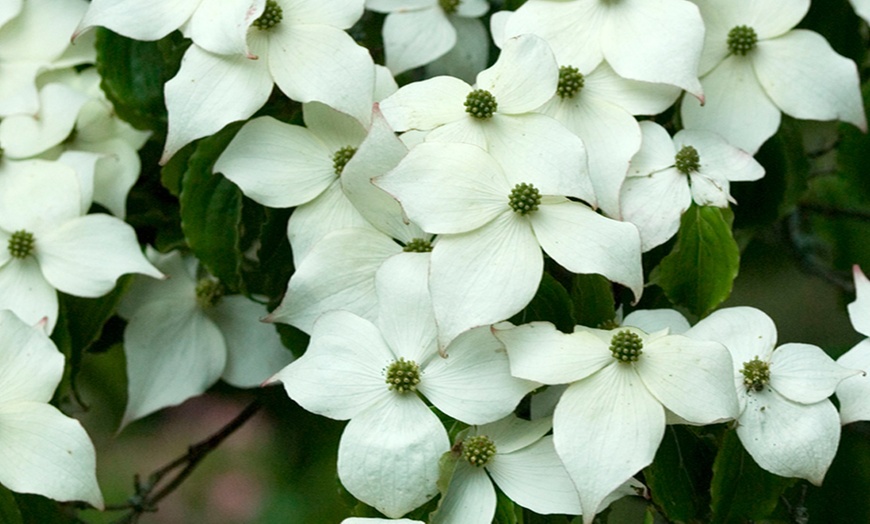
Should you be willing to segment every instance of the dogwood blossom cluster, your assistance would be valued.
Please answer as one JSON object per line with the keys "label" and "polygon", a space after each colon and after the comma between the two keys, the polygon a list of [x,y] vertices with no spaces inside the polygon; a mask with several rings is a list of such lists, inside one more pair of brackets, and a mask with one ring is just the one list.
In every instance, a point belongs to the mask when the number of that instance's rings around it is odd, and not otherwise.
{"label": "dogwood blossom cluster", "polygon": [[[280,383],[289,397],[310,412],[346,422],[337,451],[337,476],[350,495],[396,522],[491,523],[501,495],[534,513],[580,515],[586,524],[621,496],[650,496],[637,474],[652,464],[669,425],[715,426],[734,432],[755,463],[768,472],[821,484],[836,454],[842,424],[869,419],[866,339],[836,362],[816,345],[778,344],[775,324],[763,311],[749,307],[722,308],[693,323],[671,309],[620,312],[640,302],[650,273],[644,254],[674,239],[689,208],[728,208],[736,203],[730,184],[758,181],[766,170],[753,156],[779,128],[782,112],[797,119],[840,120],[867,131],[857,67],[813,31],[794,28],[809,10],[810,0],[529,0],[511,13],[482,0],[68,0],[26,0],[0,6],[0,246],[0,338],[0,363],[0,419],[38,403],[52,432],[70,434],[30,453],[44,461],[68,445],[73,462],[49,484],[23,460],[0,472],[0,482],[12,490],[102,506],[89,442],[80,427],[45,404],[59,379],[59,360],[27,361],[51,349],[47,337],[59,319],[58,291],[83,298],[107,294],[122,274],[137,273],[116,308],[123,320],[129,397],[121,426],[204,392],[220,379],[240,389]],[[282,297],[262,297],[221,280],[184,245],[142,248],[125,218],[127,195],[140,176],[139,150],[150,137],[119,119],[99,86],[92,40],[98,26],[135,40],[157,41],[178,30],[189,40],[176,73],[163,86],[168,121],[160,164],[240,121],[211,166],[261,212],[293,208],[285,227],[294,269]],[[601,276],[615,292],[607,324],[565,328],[546,321],[525,322],[525,314],[552,274]],[[366,10],[382,15],[383,67],[353,37]],[[870,337],[870,284],[856,266],[857,301],[848,307],[855,329]],[[35,396],[4,380],[17,365],[42,377],[53,362],[47,389]],[[310,337],[303,356],[294,360],[271,323],[287,324]],[[24,437],[0,431],[0,457],[18,454]],[[300,117],[270,113],[269,97],[293,100]],[[243,260],[259,264],[256,241]],[[829,400],[836,390],[841,409]]]}

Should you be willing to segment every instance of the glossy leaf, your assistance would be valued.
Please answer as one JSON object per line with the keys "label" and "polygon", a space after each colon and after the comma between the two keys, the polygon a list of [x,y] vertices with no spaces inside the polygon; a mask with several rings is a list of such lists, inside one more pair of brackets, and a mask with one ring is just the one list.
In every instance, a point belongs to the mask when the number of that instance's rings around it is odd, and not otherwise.
{"label": "glossy leaf", "polygon": [[739,250],[731,232],[732,213],[727,209],[693,205],[683,214],[677,241],[673,249],[651,273],[651,282],[661,287],[671,302],[687,309],[702,318],[729,296],[739,268]]}

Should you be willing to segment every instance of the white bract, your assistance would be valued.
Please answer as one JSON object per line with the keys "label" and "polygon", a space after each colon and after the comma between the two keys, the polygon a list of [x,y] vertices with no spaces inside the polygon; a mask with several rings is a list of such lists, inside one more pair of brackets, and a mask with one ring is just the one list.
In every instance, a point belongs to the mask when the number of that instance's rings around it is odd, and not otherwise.
{"label": "white bract", "polygon": [[56,290],[81,297],[98,297],[112,290],[118,277],[126,273],[139,273],[159,279],[163,275],[147,261],[140,249],[133,228],[117,218],[103,214],[85,214],[79,181],[73,169],[60,163],[41,160],[15,161],[0,160],[0,273],[0,308],[9,308],[27,322],[35,323],[46,316],[49,333],[58,319],[58,302]]}
{"label": "white bract", "polygon": [[63,376],[64,358],[44,331],[44,325],[29,326],[8,310],[0,310],[0,429],[0,461],[4,465],[0,470],[0,482],[12,491],[37,494],[61,501],[83,500],[99,509],[103,509],[103,500],[96,478],[95,450],[86,432],[78,421],[66,416],[54,407],[48,404]]}
{"label": "white bract", "polygon": [[263,12],[267,0],[92,0],[76,31],[76,36],[94,26],[102,26],[132,39],[148,41],[159,40],[178,28],[198,46],[213,53],[222,54],[249,54],[246,42],[247,29]]}
{"label": "white bract", "polygon": [[431,130],[425,137],[426,142],[461,142],[475,145],[489,152],[503,165],[511,165],[518,170],[531,171],[547,170],[565,179],[573,179],[578,189],[576,196],[595,206],[595,195],[587,173],[585,149],[580,139],[552,118],[533,111],[554,96],[558,82],[558,67],[550,49],[544,41],[532,34],[506,40],[496,64],[478,74],[474,88],[458,78],[442,76],[406,85],[379,104],[384,116],[395,131]]}
{"label": "white bract", "polygon": [[514,376],[551,385],[570,384],[558,401],[553,420],[555,447],[579,493],[584,523],[590,524],[605,499],[638,471],[651,463],[664,434],[667,410],[694,424],[707,424],[730,419],[737,415],[737,404],[730,374],[731,364],[728,352],[719,343],[693,340],[680,335],[669,335],[667,330],[651,334],[628,326],[609,331],[580,327],[572,334],[561,333],[549,322],[534,322],[516,327],[506,323],[494,326],[494,333],[504,343],[510,358],[511,371]]}
{"label": "white bract", "polygon": [[[841,356],[837,361],[840,365],[865,371],[862,375],[849,378],[840,383],[835,392],[840,402],[840,416],[842,425],[861,420],[870,420],[870,377],[867,373],[870,369],[870,339],[866,338]],[[870,282],[858,265],[854,265],[853,272],[856,294],[856,300],[848,305],[848,310],[850,319],[855,330],[865,336],[870,337]]]}
{"label": "white bract", "polygon": [[539,35],[549,43],[560,64],[569,64],[585,72],[594,70],[602,61],[606,61],[620,76],[629,79],[677,86],[698,97],[703,96],[698,79],[698,63],[703,44],[704,26],[697,8],[686,0],[577,0],[571,1],[529,0],[510,16],[504,28],[504,37],[510,37],[527,33]]}
{"label": "white bract", "polygon": [[[453,449],[453,458],[456,462],[447,492],[430,524],[488,524],[492,522],[496,508],[496,493],[493,482],[514,502],[539,514],[580,514],[579,497],[568,473],[555,451],[552,435],[546,435],[553,425],[550,418],[528,421],[512,416],[492,423],[473,427],[461,434],[462,440]],[[644,487],[632,479],[604,500],[599,509],[603,510],[613,501],[626,495],[636,495],[635,486],[642,492]]]}
{"label": "white bract", "polygon": [[639,228],[644,252],[669,240],[679,229],[681,214],[687,210],[693,201],[700,206],[728,207],[729,203],[734,201],[730,194],[730,182],[759,180],[764,174],[764,168],[749,154],[731,145],[715,133],[699,130],[681,130],[672,139],[663,127],[651,121],[640,122],[643,139],[640,151],[632,158],[621,196],[622,217]]}
{"label": "white bract", "polygon": [[338,449],[338,475],[344,485],[354,496],[392,518],[399,518],[436,495],[439,457],[450,448],[445,428],[417,393],[421,394],[444,413],[469,424],[483,424],[507,416],[536,384],[511,377],[504,349],[486,327],[465,333],[450,345],[450,359],[438,357],[435,323],[428,294],[428,255],[416,253],[406,253],[390,258],[377,273],[376,281],[379,303],[376,324],[345,311],[326,312],[315,322],[309,347],[304,355],[272,378],[283,383],[288,395],[309,411],[340,420],[349,419]]}
{"label": "white bract", "polygon": [[868,23],[870,23],[870,0],[849,0],[858,15],[862,18]]}
{"label": "white bract", "polygon": [[819,486],[836,452],[840,436],[840,421],[835,407],[828,399],[842,380],[860,372],[839,366],[818,347],[806,344],[790,343],[775,348],[777,333],[773,321],[761,311],[750,307],[735,307],[718,310],[699,322],[685,334],[693,339],[718,341],[727,347],[733,359],[733,382],[740,405],[740,413],[737,419],[737,434],[744,447],[760,467],[780,476],[804,478]]}
{"label": "white bract", "polygon": [[177,75],[165,84],[166,105],[168,112],[168,134],[161,163],[165,163],[184,145],[194,140],[215,133],[229,122],[248,118],[266,102],[275,84],[291,99],[301,102],[320,101],[365,123],[369,122],[375,84],[375,68],[368,51],[355,43],[344,30],[351,27],[363,13],[363,0],[267,0],[264,12],[247,30],[247,43],[256,60],[240,55],[218,55],[193,45],[186,51]]}
{"label": "white bract", "polygon": [[54,0],[28,0],[16,10],[15,2],[3,1],[3,9],[12,8],[8,11],[0,11],[0,16],[16,15],[0,27],[0,117],[18,114],[34,114],[39,108],[37,77],[43,72],[93,62],[95,58],[94,40],[82,39],[74,45],[70,45],[70,38],[77,22],[88,7],[86,0],[68,0],[59,2]]}
{"label": "white bract", "polygon": [[700,64],[701,81],[705,94],[704,106],[688,97],[683,98],[681,113],[684,126],[688,129],[706,129],[720,134],[730,143],[753,154],[778,130],[782,112],[796,118],[819,120],[844,120],[866,131],[867,125],[862,103],[857,67],[853,61],[837,54],[822,36],[811,31],[792,28],[805,16],[811,0],[736,0],[732,1],[694,0],[699,7],[706,26],[704,49]]}
{"label": "white bract", "polygon": [[444,55],[457,45],[457,30],[453,25],[458,23],[457,18],[478,18],[487,12],[490,4],[485,0],[366,0],[366,8],[371,10],[388,14],[384,22],[382,31],[386,58],[386,66],[396,75],[405,71],[427,64]]}
{"label": "white bract", "polygon": [[161,281],[136,279],[122,301],[119,312],[128,322],[124,332],[128,385],[128,402],[120,427],[167,406],[173,406],[204,392],[220,378],[236,387],[257,387],[293,359],[292,354],[284,348],[273,326],[256,322],[266,311],[262,306],[241,295],[225,295],[221,284],[204,273],[197,279],[197,262],[192,257],[184,258],[177,251],[162,255],[149,248],[148,257],[170,277]]}
{"label": "white bract", "polygon": [[466,329],[506,319],[526,306],[537,290],[543,270],[543,251],[568,270],[577,273],[598,273],[630,288],[639,299],[642,289],[642,279],[639,235],[633,225],[605,218],[583,204],[565,197],[578,197],[584,190],[577,177],[549,170],[544,165],[524,171],[515,165],[500,164],[483,150],[471,144],[427,142],[414,147],[392,172],[375,179],[375,183],[398,199],[409,218],[427,232],[440,235],[432,254],[431,289],[442,349],[454,337]]}

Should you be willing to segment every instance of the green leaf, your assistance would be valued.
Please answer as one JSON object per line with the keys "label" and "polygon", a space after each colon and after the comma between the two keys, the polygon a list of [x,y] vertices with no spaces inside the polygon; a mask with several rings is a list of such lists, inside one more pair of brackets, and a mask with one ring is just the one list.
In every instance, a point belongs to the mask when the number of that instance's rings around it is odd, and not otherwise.
{"label": "green leaf", "polygon": [[219,174],[212,174],[212,168],[218,157],[241,126],[242,121],[229,125],[218,133],[199,142],[195,152],[191,157],[183,179],[180,200],[182,229],[191,249],[207,270],[232,290],[238,290],[240,282],[242,257],[240,246],[242,207],[242,195],[238,187]]}
{"label": "green leaf", "polygon": [[755,156],[757,161],[765,168],[765,176],[759,181],[731,183],[731,192],[737,203],[734,209],[736,215],[735,224],[736,228],[761,228],[772,224],[793,211],[796,203],[806,189],[810,168],[810,164],[803,146],[803,139],[799,123],[790,117],[783,115],[779,131],[763,145]]}
{"label": "green leaf", "polygon": [[604,323],[615,319],[614,301],[612,284],[603,276],[596,274],[579,274],[572,277],[570,296],[572,300],[577,324],[592,327],[599,327]]}
{"label": "green leaf", "polygon": [[39,495],[21,494],[16,493],[15,496],[22,518],[23,524],[78,524],[83,522],[73,516],[71,508],[61,506],[58,502]]}
{"label": "green leaf", "polygon": [[644,476],[650,489],[652,499],[671,521],[694,522],[706,522],[709,502],[710,471],[715,453],[709,446],[685,426],[669,425],[652,464],[644,469]]}
{"label": "green leaf", "polygon": [[23,519],[15,499],[11,491],[1,485],[0,486],[0,523],[7,524],[23,524]]}
{"label": "green leaf", "polygon": [[795,483],[796,479],[783,478],[761,469],[744,449],[735,431],[730,429],[725,434],[713,466],[713,476],[711,484],[711,496],[712,524],[741,523],[766,518],[772,515],[776,509],[781,495],[789,487]]}
{"label": "green leaf", "polygon": [[[496,486],[497,498],[497,504],[493,522],[493,524],[523,524],[522,517],[522,508],[517,505],[499,489]],[[519,512],[520,517],[517,516]]]}
{"label": "green leaf", "polygon": [[[870,497],[868,497],[868,486],[870,486],[870,422],[856,422],[843,427],[837,454],[828,471],[821,487],[817,488],[812,486],[799,497],[791,503],[793,511],[804,506],[810,517],[810,522],[853,523],[870,523]],[[805,504],[801,497],[807,493]]]}
{"label": "green leaf", "polygon": [[729,296],[739,268],[739,250],[731,231],[732,214],[730,210],[713,207],[692,205],[682,216],[676,244],[673,249],[651,273],[651,282],[661,287],[671,302],[687,308],[699,317],[703,317]]}
{"label": "green leaf", "polygon": [[183,54],[190,42],[176,32],[156,42],[142,42],[125,37],[103,28],[96,28],[97,69],[102,79],[101,87],[112,104],[118,116],[138,129],[155,131],[155,139],[162,142],[165,133],[167,120],[164,99],[164,84],[176,74]]}
{"label": "green leaf", "polygon": [[509,320],[516,324],[521,324],[536,321],[550,321],[560,330],[564,332],[572,332],[575,325],[574,316],[574,304],[565,287],[548,273],[544,271],[542,279],[536,294],[526,308]]}

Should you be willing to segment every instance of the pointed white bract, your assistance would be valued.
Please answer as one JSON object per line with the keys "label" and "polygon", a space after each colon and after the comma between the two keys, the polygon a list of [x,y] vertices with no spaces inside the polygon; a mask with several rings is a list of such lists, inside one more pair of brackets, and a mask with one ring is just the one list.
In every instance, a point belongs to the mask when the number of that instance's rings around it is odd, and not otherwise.
{"label": "pointed white bract", "polygon": [[46,317],[48,332],[53,329],[58,317],[57,290],[76,296],[99,297],[113,289],[119,276],[128,273],[138,273],[156,278],[164,276],[142,254],[133,228],[119,219],[103,214],[85,214],[79,181],[73,169],[57,162],[31,160],[18,162],[2,160],[0,164],[0,243],[5,249],[0,250],[0,308],[10,308],[25,321],[35,323]]}
{"label": "pointed white bract", "polygon": [[128,401],[120,427],[165,407],[177,405],[191,397],[201,394],[220,378],[237,387],[255,387],[292,361],[292,354],[284,348],[274,327],[256,321],[266,313],[263,307],[240,295],[225,295],[220,283],[210,277],[196,278],[197,262],[191,257],[184,258],[178,251],[163,255],[149,248],[148,256],[169,278],[161,281],[136,279],[120,305],[120,313],[128,322],[123,336],[127,367]]}
{"label": "pointed white bract", "polygon": [[793,28],[805,16],[810,4],[810,0],[717,2],[712,0],[693,0],[699,7],[706,26],[704,52],[701,61],[701,81],[705,94],[704,106],[688,97],[683,99],[681,113],[685,129],[703,129],[716,132],[732,144],[752,154],[778,130],[782,112],[799,119],[828,120],[843,120],[866,131],[867,125],[862,102],[857,67],[853,61],[837,54],[823,37],[811,31]]}
{"label": "pointed white bract", "polygon": [[804,478],[817,485],[821,483],[835,455],[840,435],[840,421],[835,408],[829,399],[840,382],[861,372],[838,365],[818,347],[805,344],[787,344],[776,347],[777,332],[772,320],[760,310],[748,307],[736,307],[718,310],[696,324],[685,335],[695,339],[716,341],[727,346],[733,360],[733,381],[740,404],[737,433],[744,447],[760,467],[780,476]]}
{"label": "pointed white bract", "polygon": [[376,324],[345,311],[326,312],[315,323],[306,355],[276,374],[272,380],[281,381],[290,397],[310,411],[336,419],[350,419],[339,445],[338,470],[341,481],[353,495],[392,518],[399,518],[436,495],[439,457],[450,448],[445,429],[419,396],[418,392],[451,417],[473,424],[489,423],[511,413],[521,398],[538,384],[510,377],[506,352],[487,328],[470,331],[457,338],[451,346],[448,360],[437,355],[436,327],[428,291],[428,255],[409,253],[390,258],[377,273],[378,312]]}
{"label": "pointed white bract", "polygon": [[691,129],[679,131],[672,139],[663,127],[649,120],[640,124],[643,137],[641,149],[632,159],[621,194],[622,217],[637,226],[641,236],[643,250],[647,251],[669,240],[678,231],[681,216],[693,202],[700,206],[728,207],[729,203],[734,201],[730,194],[730,182],[759,180],[764,174],[764,168],[749,154],[731,145],[716,133]]}
{"label": "pointed white bract", "polygon": [[731,375],[731,359],[726,349],[716,342],[703,342],[662,331],[650,334],[629,326],[609,331],[578,327],[573,334],[559,333],[551,323],[537,322],[516,327],[506,323],[494,327],[494,334],[504,343],[510,357],[511,371],[515,376],[548,384],[570,384],[558,401],[553,418],[555,448],[578,490],[584,523],[591,523],[604,500],[635,473],[651,463],[664,433],[666,409],[693,423],[706,424],[727,420],[737,415],[737,403]]}
{"label": "pointed white bract", "polygon": [[698,79],[698,65],[704,39],[704,26],[697,8],[686,0],[626,0],[618,2],[608,2],[597,0],[552,1],[548,0],[528,0],[510,17],[504,28],[504,37],[530,33],[543,37],[550,44],[560,64],[570,64],[584,71],[592,71],[604,60],[622,77],[629,79],[678,86],[699,98],[703,95]]}
{"label": "pointed white bract", "polygon": [[[500,164],[482,149],[471,144],[426,142],[417,146],[388,174],[375,179],[376,184],[398,199],[409,218],[427,232],[439,235],[432,256],[431,287],[441,347],[467,329],[500,321],[518,312],[530,301],[538,287],[543,270],[542,249],[566,269],[578,273],[598,273],[630,288],[637,298],[641,295],[642,283],[639,237],[633,225],[604,218],[579,202],[568,200],[567,196],[576,196],[584,189],[578,179],[542,166],[529,170],[519,169],[514,165]],[[523,201],[523,187],[538,199],[537,203]]]}
{"label": "pointed white bract", "polygon": [[366,7],[371,10],[384,13],[388,13],[382,29],[386,58],[386,66],[396,75],[408,70],[430,63],[453,49],[457,42],[457,30],[454,26],[462,23],[462,19],[477,18],[485,14],[489,7],[485,0],[467,0],[459,3],[450,11],[444,8],[438,0],[423,0],[411,2],[400,2],[389,0],[367,0]]}
{"label": "pointed white bract", "polygon": [[103,497],[97,484],[95,452],[93,444],[80,423],[48,404],[62,378],[64,367],[64,358],[44,331],[44,325],[29,326],[10,311],[3,309],[0,313],[0,426],[3,430],[0,434],[0,484],[15,492],[37,494],[60,501],[84,501],[99,509],[103,509]]}
{"label": "pointed white bract", "polygon": [[166,84],[165,91],[168,114],[168,132],[161,163],[165,163],[182,147],[193,140],[213,134],[232,121],[248,118],[265,103],[275,84],[289,98],[302,102],[319,101],[353,117],[367,126],[370,118],[375,86],[375,67],[367,50],[356,44],[345,31],[363,14],[363,0],[271,0],[260,18],[251,22],[245,31],[250,55],[225,55],[213,53],[194,44],[186,51],[178,74]]}
{"label": "pointed white bract", "polygon": [[[837,388],[836,393],[840,403],[840,416],[842,425],[861,420],[870,420],[870,373],[870,338],[860,342],[836,360],[838,364],[849,368],[863,370],[862,374],[845,379]],[[863,335],[870,337],[870,281],[862,271],[859,266],[855,265],[853,271],[856,295],[856,300],[848,305],[848,312],[854,329]]]}

